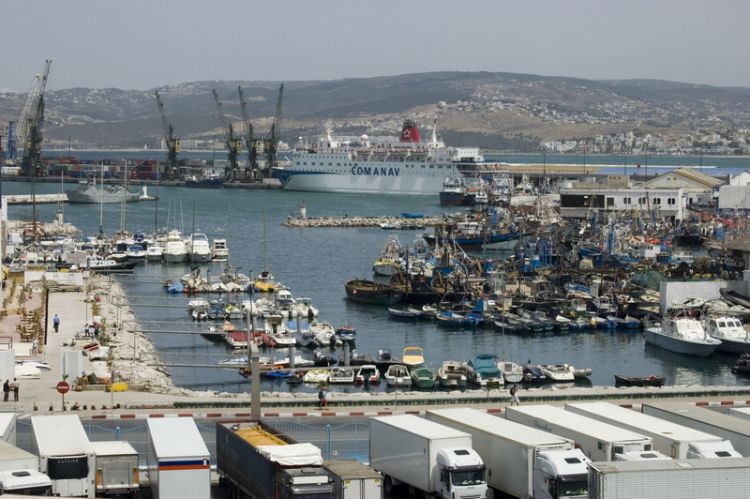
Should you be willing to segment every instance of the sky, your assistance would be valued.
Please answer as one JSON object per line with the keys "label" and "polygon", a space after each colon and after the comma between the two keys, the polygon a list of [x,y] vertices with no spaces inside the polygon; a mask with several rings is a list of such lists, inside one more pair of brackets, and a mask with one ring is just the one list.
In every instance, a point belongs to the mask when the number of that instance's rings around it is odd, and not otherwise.
{"label": "sky", "polygon": [[1,3],[2,47],[0,51],[0,89],[28,90],[47,57],[53,60],[48,89],[77,87],[147,89],[164,85],[201,80],[260,80],[285,81],[366,77],[430,71],[499,71],[600,79],[649,78],[727,86],[750,86],[750,67],[748,63],[750,4],[747,0],[405,0],[298,0],[12,0]]}

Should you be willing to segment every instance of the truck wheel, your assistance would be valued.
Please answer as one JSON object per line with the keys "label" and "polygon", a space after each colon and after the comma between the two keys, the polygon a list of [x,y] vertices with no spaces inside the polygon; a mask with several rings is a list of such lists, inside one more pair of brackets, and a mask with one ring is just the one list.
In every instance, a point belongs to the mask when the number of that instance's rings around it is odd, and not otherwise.
{"label": "truck wheel", "polygon": [[386,475],[383,480],[383,484],[384,490],[388,495],[392,495],[394,491],[394,485],[392,480],[391,477]]}

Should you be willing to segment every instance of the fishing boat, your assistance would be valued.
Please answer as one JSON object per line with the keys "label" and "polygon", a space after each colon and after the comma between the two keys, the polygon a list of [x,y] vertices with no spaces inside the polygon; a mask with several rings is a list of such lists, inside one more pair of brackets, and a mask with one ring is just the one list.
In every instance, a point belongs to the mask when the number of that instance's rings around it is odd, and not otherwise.
{"label": "fishing boat", "polygon": [[331,369],[329,377],[329,384],[353,384],[355,377],[355,373],[353,369],[346,367],[336,367]]}
{"label": "fishing boat", "polygon": [[403,364],[395,364],[390,366],[389,366],[384,376],[387,386],[392,387],[409,387],[413,384],[408,369]]}
{"label": "fishing boat", "polygon": [[408,346],[403,349],[402,356],[402,363],[411,369],[417,367],[424,365],[424,358],[423,349],[418,346]]}
{"label": "fishing boat", "polygon": [[498,366],[498,359],[496,355],[492,354],[479,354],[472,360],[466,362],[468,382],[475,385],[485,388],[495,388],[504,384],[502,374]]}
{"label": "fishing boat", "polygon": [[652,386],[659,387],[664,386],[665,378],[654,375],[643,377],[623,376],[625,375],[614,374],[615,382],[615,386],[618,387],[631,387],[629,386],[641,387]]}
{"label": "fishing boat", "polygon": [[523,367],[513,362],[507,361],[499,361],[498,366],[502,374],[503,378],[506,383],[520,383],[523,379],[524,376]]}
{"label": "fishing boat", "polygon": [[470,204],[465,194],[465,189],[463,177],[447,177],[443,182],[442,188],[439,194],[440,206],[461,206]]}
{"label": "fishing boat", "polygon": [[716,350],[731,353],[740,353],[750,352],[750,332],[744,328],[741,321],[733,317],[723,316],[710,316],[703,319],[702,323],[705,330],[708,335],[722,342]]}
{"label": "fishing boat", "polygon": [[330,381],[331,369],[317,368],[315,369],[311,369],[305,372],[303,379],[304,383],[312,383],[316,384],[327,383]]}
{"label": "fishing boat", "polygon": [[388,307],[388,312],[389,318],[394,320],[407,321],[411,321],[416,322],[422,315],[421,311],[416,310],[404,309],[392,307]]}
{"label": "fishing boat", "polygon": [[394,292],[390,286],[363,279],[355,279],[346,283],[345,287],[348,299],[357,302],[370,304],[387,305],[398,303],[402,297],[401,293]]}
{"label": "fishing boat", "polygon": [[449,328],[462,328],[467,327],[471,328],[479,326],[483,321],[481,314],[471,312],[464,314],[457,313],[450,310],[440,310],[436,313],[435,317],[438,326]]}
{"label": "fishing boat", "polygon": [[356,384],[367,384],[372,385],[380,383],[380,373],[376,366],[371,364],[365,364],[360,367],[355,376],[354,380]]}
{"label": "fishing boat", "polygon": [[704,329],[700,321],[688,318],[664,318],[660,326],[649,327],[644,330],[644,336],[647,343],[677,353],[705,357],[711,355],[722,342],[708,335]]}
{"label": "fishing boat", "polygon": [[402,248],[400,242],[396,236],[389,236],[378,258],[374,263],[372,269],[375,275],[390,277],[397,273],[401,270],[401,258]]}
{"label": "fishing boat", "polygon": [[466,388],[468,380],[467,375],[467,369],[458,361],[445,360],[437,371],[436,379],[441,388]]}
{"label": "fishing boat", "polygon": [[416,367],[411,369],[410,374],[413,387],[419,389],[434,389],[436,377],[434,372],[428,368],[424,367]]}
{"label": "fishing boat", "polygon": [[542,372],[548,381],[559,382],[570,382],[575,381],[574,367],[568,364],[562,364],[554,365],[544,364],[540,366]]}

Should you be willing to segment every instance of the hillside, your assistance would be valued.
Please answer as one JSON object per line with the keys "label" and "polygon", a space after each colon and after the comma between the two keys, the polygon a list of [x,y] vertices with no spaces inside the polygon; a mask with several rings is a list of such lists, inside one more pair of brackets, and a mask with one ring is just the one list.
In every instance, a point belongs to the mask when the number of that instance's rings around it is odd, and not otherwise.
{"label": "hillside", "polygon": [[[441,137],[450,143],[496,149],[535,150],[542,141],[561,141],[632,132],[687,136],[715,131],[750,128],[750,89],[716,87],[655,80],[618,80],[602,81],[508,73],[435,72],[431,73],[324,81],[285,82],[282,139],[294,142],[297,136],[313,136],[319,133],[323,122],[330,122],[338,133],[396,133],[404,117],[413,117],[426,127],[438,116]],[[73,88],[48,92],[45,134],[49,145],[67,144],[68,137],[79,147],[158,147],[161,131],[153,91],[110,89]],[[234,121],[239,121],[238,86],[243,86],[254,126],[262,135],[266,132],[275,108],[279,82],[225,81],[202,81],[158,88],[177,134],[186,139],[207,140],[220,139],[221,130],[211,92],[215,87],[221,96],[226,114]],[[0,129],[20,114],[26,95],[0,91]]]}

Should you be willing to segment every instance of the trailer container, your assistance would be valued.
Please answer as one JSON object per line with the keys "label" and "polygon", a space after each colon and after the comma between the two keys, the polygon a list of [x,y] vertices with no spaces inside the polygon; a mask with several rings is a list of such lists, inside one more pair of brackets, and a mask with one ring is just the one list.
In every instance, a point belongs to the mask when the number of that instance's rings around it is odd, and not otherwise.
{"label": "trailer container", "polygon": [[471,434],[474,449],[481,457],[487,468],[487,482],[492,489],[520,498],[551,498],[556,497],[587,498],[587,459],[571,440],[474,409],[466,408],[430,409],[426,415],[428,419],[461,431]]}
{"label": "trailer container", "polygon": [[139,490],[139,455],[132,445],[124,441],[100,441],[91,443],[95,456],[96,470],[95,481],[97,495],[121,495],[125,494],[136,495]]}
{"label": "trailer container", "polygon": [[745,419],[750,421],[750,407],[745,407],[743,408],[730,408],[727,413],[729,415]]}
{"label": "trailer container", "polygon": [[354,460],[336,460],[324,462],[324,468],[328,474],[333,487],[333,499],[381,499],[382,495],[382,475],[369,466]]}
{"label": "trailer container", "polygon": [[148,467],[151,490],[154,499],[210,499],[210,454],[193,419],[186,417],[178,418],[147,418],[149,442]]}
{"label": "trailer container", "polygon": [[376,470],[383,474],[385,492],[392,495],[394,487],[404,484],[413,492],[418,491],[427,496],[437,496],[446,499],[481,499],[486,496],[487,488],[484,462],[472,447],[472,438],[470,434],[412,415],[399,415],[371,418],[369,440],[370,465]]}
{"label": "trailer container", "polygon": [[50,416],[31,416],[33,442],[40,459],[39,471],[46,474],[52,480],[52,491],[54,495],[95,497],[95,457],[91,445],[78,416],[74,415],[54,415]]}
{"label": "trailer container", "polygon": [[732,443],[720,437],[703,432],[656,417],[606,402],[590,402],[586,403],[572,403],[566,404],[566,410],[643,434],[653,439],[654,449],[675,459],[743,457],[732,447]]}
{"label": "trailer container", "polygon": [[545,404],[539,405],[508,407],[505,413],[507,419],[530,426],[568,438],[574,441],[590,460],[611,461],[615,459],[615,455],[627,452],[652,450],[653,442],[649,437],[583,416],[567,411],[562,408]]}
{"label": "trailer container", "polygon": [[319,499],[332,498],[333,488],[326,472],[322,467],[323,461],[320,449],[310,443],[292,444],[273,434],[257,423],[217,423],[216,430],[217,469],[221,484],[229,496],[256,499],[286,499],[308,497]]}
{"label": "trailer container", "polygon": [[747,497],[750,490],[750,458],[729,458],[717,460],[706,459],[618,462],[604,462],[592,463],[589,468],[589,493],[591,499],[732,499]]}
{"label": "trailer container", "polygon": [[0,415],[0,438],[4,441],[16,446],[16,414],[13,412],[2,412]]}
{"label": "trailer container", "polygon": [[750,424],[738,418],[706,408],[696,406],[692,403],[682,402],[661,402],[657,403],[642,403],[642,413],[654,416],[701,431],[712,434],[730,441],[734,449],[742,455],[750,457]]}

